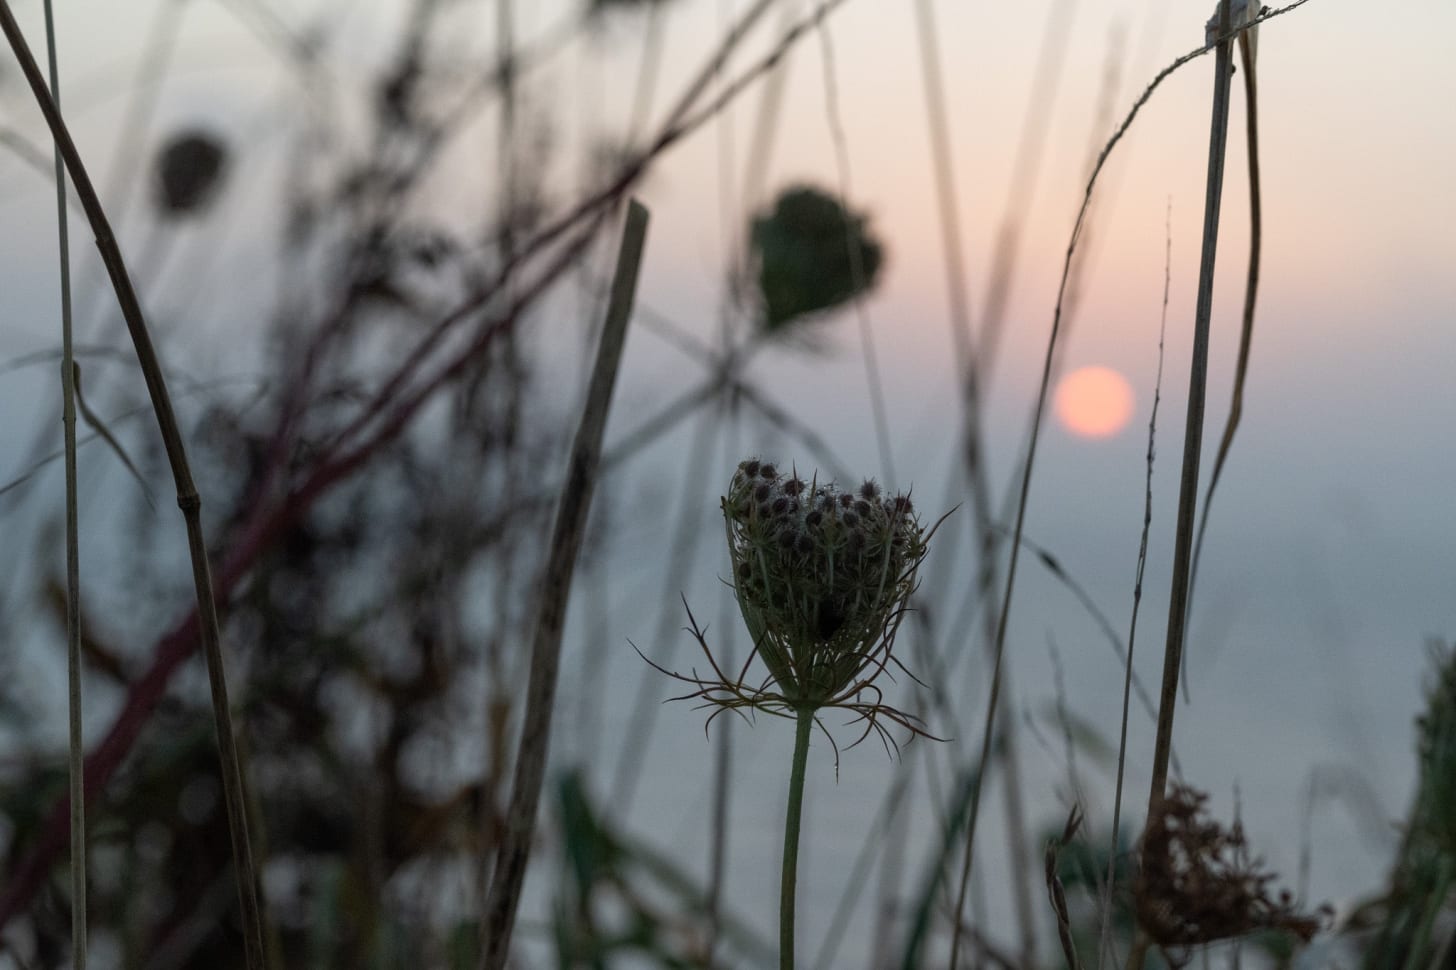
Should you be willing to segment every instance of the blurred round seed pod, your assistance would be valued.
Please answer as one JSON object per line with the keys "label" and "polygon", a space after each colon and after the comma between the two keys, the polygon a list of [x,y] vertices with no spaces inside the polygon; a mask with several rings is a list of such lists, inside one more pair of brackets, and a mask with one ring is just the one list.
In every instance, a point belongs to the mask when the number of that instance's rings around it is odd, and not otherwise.
{"label": "blurred round seed pod", "polygon": [[164,216],[178,218],[199,215],[212,202],[221,186],[223,174],[228,161],[228,152],[223,142],[212,133],[194,129],[175,134],[163,145],[156,157],[154,179],[156,205]]}

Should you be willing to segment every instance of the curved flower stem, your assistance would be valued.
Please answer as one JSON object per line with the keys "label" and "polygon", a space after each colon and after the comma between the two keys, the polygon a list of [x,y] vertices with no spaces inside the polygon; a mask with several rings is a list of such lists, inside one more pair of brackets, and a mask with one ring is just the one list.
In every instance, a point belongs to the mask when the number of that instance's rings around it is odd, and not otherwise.
{"label": "curved flower stem", "polygon": [[780,970],[792,970],[794,963],[796,873],[804,781],[810,735],[814,720],[814,709],[806,706],[798,709],[796,738],[790,778],[783,857],[781,892],[780,959]]}

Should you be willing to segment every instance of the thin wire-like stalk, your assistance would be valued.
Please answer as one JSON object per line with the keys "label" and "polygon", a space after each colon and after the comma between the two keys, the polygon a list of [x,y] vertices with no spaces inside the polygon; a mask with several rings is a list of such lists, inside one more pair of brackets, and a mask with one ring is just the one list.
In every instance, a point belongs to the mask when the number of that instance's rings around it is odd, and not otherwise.
{"label": "thin wire-like stalk", "polygon": [[[867,830],[871,834],[863,840],[845,885],[845,891],[835,909],[813,965],[816,970],[824,970],[835,964],[840,946],[845,942],[847,922],[867,882],[868,870],[876,854],[883,850],[886,866],[895,866],[902,856],[895,848],[903,849],[904,826],[900,807],[909,788],[908,779],[901,779],[897,771],[897,777]],[[878,930],[884,930],[884,921],[880,920],[875,937],[877,948],[888,942],[888,935]],[[881,841],[872,836],[889,830]],[[910,764],[908,758],[900,764]]]}
{"label": "thin wire-like stalk", "polygon": [[885,399],[869,317],[865,305],[866,280],[862,256],[849,210],[851,182],[847,140],[839,106],[834,50],[831,35],[825,19],[826,8],[823,0],[816,2],[816,23],[821,44],[826,116],[834,148],[844,222],[846,248],[854,290],[853,303],[857,321],[880,460],[887,487],[893,491],[897,487]]}
{"label": "thin wire-like stalk", "polygon": [[780,912],[780,970],[793,970],[794,964],[796,878],[805,773],[810,736],[814,722],[814,710],[808,707],[802,707],[797,711],[795,745],[792,762],[786,813],[786,822],[782,866]]}
{"label": "thin wire-like stalk", "polygon": [[1012,180],[1007,192],[1007,203],[1000,222],[982,310],[976,362],[983,379],[989,382],[1002,335],[1020,248],[1021,230],[1035,194],[1047,132],[1049,128],[1066,58],[1067,44],[1073,33],[1076,8],[1076,0],[1057,0],[1049,8],[1038,52],[1033,84],[1025,112],[1012,165]]}
{"label": "thin wire-like stalk", "polygon": [[486,970],[502,970],[506,965],[521,890],[528,861],[547,758],[562,636],[577,553],[581,544],[599,467],[606,421],[626,339],[648,225],[647,209],[633,199],[628,206],[615,278],[590,386],[568,464],[568,478],[561,495],[544,577],[531,656],[531,665],[511,799],[482,920],[486,925],[486,942],[478,966]]}
{"label": "thin wire-like stalk", "polygon": [[[1213,496],[1220,479],[1241,419],[1252,338],[1261,261],[1262,213],[1258,140],[1256,62],[1249,33],[1239,37],[1241,59],[1244,67],[1243,80],[1246,103],[1246,141],[1248,164],[1250,219],[1250,245],[1240,340],[1231,403],[1204,499],[1193,557],[1189,583],[1189,607],[1191,611]],[[1186,663],[1182,668],[1184,697],[1189,697]]]}
{"label": "thin wire-like stalk", "polygon": [[[687,470],[682,479],[680,503],[663,575],[664,586],[659,602],[670,602],[692,571],[705,531],[703,527],[704,495],[709,493],[713,445],[721,422],[713,410],[703,411],[685,465]],[[642,670],[628,710],[630,716],[612,784],[611,804],[621,817],[630,817],[660,706],[651,701],[659,680],[649,665]],[[664,608],[659,614],[653,637],[653,657],[664,663],[672,646],[671,636],[676,624],[673,612]]]}
{"label": "thin wire-like stalk", "polygon": [[[979,598],[990,601],[996,586],[996,538],[983,453],[981,428],[982,364],[977,358],[971,322],[949,136],[949,127],[932,4],[923,0],[916,5],[918,32],[940,218],[948,301],[962,392],[964,461],[969,481],[979,551],[977,585]],[[1025,866],[1020,864],[1026,844],[1019,779],[1012,728],[1008,718],[1003,718],[1003,735],[1007,740],[1005,771],[1006,814],[1014,861],[1011,876],[1021,941],[1021,957],[1028,965],[1035,961],[1035,934],[1029,877]],[[964,908],[969,885],[969,844],[957,893],[950,965],[958,967]],[[995,640],[993,615],[987,610],[985,633],[988,649]],[[976,806],[983,772],[976,775]],[[975,807],[967,835],[974,836]],[[980,764],[986,767],[988,750],[983,750]]]}
{"label": "thin wire-like stalk", "polygon": [[265,966],[261,913],[258,905],[256,872],[248,837],[243,777],[233,733],[220,640],[218,612],[201,524],[201,500],[191,474],[184,445],[159,362],[117,241],[78,151],[11,10],[8,0],[0,0],[0,25],[48,125],[86,213],[133,342],[157,420],[177,490],[177,501],[185,520],[198,606],[201,638],[207,664],[221,760],[221,772],[240,899],[246,964],[249,970],[261,970]]}
{"label": "thin wire-like stalk", "polygon": [[[764,195],[767,173],[778,131],[784,92],[787,82],[791,52],[786,51],[782,58],[767,72],[761,88],[756,116],[744,162],[742,203],[749,209],[756,207]],[[781,5],[781,33],[792,28],[798,0]],[[739,276],[735,267],[735,279]]]}
{"label": "thin wire-like stalk", "polygon": [[[714,746],[709,829],[709,854],[705,904],[707,928],[704,955],[707,965],[712,966],[722,932],[724,891],[728,867],[729,807],[732,790],[732,721],[728,718],[721,727]],[[736,161],[736,140],[732,112],[725,110],[715,121],[720,236],[722,249],[731,268],[738,252],[736,228],[738,205],[732,188]],[[725,355],[732,351],[732,292],[731,284],[720,301],[718,346]],[[720,597],[720,649],[726,666],[734,663],[731,639],[732,605],[728,597]],[[723,430],[724,467],[732,467],[736,459],[736,437],[730,422]],[[719,0],[720,26],[726,31],[732,23],[735,0]],[[722,401],[723,418],[732,421],[731,399]],[[725,83],[724,71],[719,71],[718,84]]]}
{"label": "thin wire-like stalk", "polygon": [[[1230,45],[1226,36],[1217,47],[1203,230],[1181,475],[1162,687],[1147,817],[1153,818],[1163,797],[1177,696],[1178,676],[1186,631],[1187,603],[1203,429],[1214,276],[1226,144],[1232,67]],[[1223,0],[1220,9],[1220,35],[1226,35],[1230,21],[1231,0]]]}
{"label": "thin wire-like stalk", "polygon": [[[707,894],[708,939],[706,946],[706,961],[711,967],[723,929],[723,892],[727,877],[729,836],[730,830],[729,809],[732,792],[733,740],[734,723],[727,718],[719,729],[714,751],[709,867]],[[732,667],[735,661],[731,631],[733,624],[733,601],[723,596],[720,600],[719,627],[720,631],[718,647],[725,665]],[[731,464],[736,456],[737,443],[731,424],[724,432],[725,464]]]}
{"label": "thin wire-like stalk", "polygon": [[[75,366],[74,361],[66,179],[62,155],[58,144],[54,149],[62,335],[62,376],[65,483],[66,625],[68,671],[68,753],[70,816],[72,964],[78,970],[85,970],[87,959],[87,855],[85,813],[79,549]],[[45,0],[44,11],[51,95],[59,106],[60,99],[58,59],[52,0]]]}
{"label": "thin wire-like stalk", "polygon": [[1111,838],[1108,866],[1104,887],[1097,964],[1098,970],[1102,970],[1107,953],[1111,947],[1111,916],[1121,819],[1121,806],[1126,763],[1127,733],[1131,691],[1134,676],[1133,657],[1138,614],[1142,593],[1152,515],[1152,484],[1156,436],[1156,420],[1161,395],[1166,327],[1171,279],[1171,198],[1165,224],[1165,274],[1158,348],[1158,362],[1148,432],[1146,463],[1144,514],[1137,558],[1125,669]]}
{"label": "thin wire-like stalk", "polygon": [[663,39],[663,19],[665,15],[665,5],[658,3],[650,3],[646,12],[646,24],[642,32],[642,52],[640,57],[631,112],[626,131],[626,144],[630,145],[634,143],[647,122],[657,84],[664,46]]}

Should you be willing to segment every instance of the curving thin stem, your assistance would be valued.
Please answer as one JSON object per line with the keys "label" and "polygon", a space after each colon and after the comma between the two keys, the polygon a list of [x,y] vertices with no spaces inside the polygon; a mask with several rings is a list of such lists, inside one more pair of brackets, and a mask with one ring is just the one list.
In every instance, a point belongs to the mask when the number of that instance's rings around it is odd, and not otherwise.
{"label": "curving thin stem", "polygon": [[0,0],[0,25],[44,117],[87,216],[138,357],[176,486],[178,504],[185,520],[195,586],[202,644],[207,664],[220,754],[223,786],[241,907],[246,966],[251,970],[261,970],[265,966],[261,913],[258,905],[256,872],[248,836],[242,772],[232,727],[220,641],[218,612],[201,524],[201,500],[191,474],[182,437],[158,359],[116,238],[78,151],[7,1]]}
{"label": "curving thin stem", "polygon": [[1165,274],[1158,349],[1158,361],[1151,412],[1149,419],[1145,482],[1144,511],[1135,575],[1133,602],[1125,664],[1111,837],[1107,873],[1104,886],[1097,963],[1098,970],[1102,970],[1107,953],[1112,946],[1111,917],[1119,843],[1123,789],[1125,776],[1128,719],[1131,689],[1134,682],[1133,655],[1139,608],[1141,602],[1150,528],[1152,519],[1152,484],[1156,437],[1156,420],[1161,397],[1167,313],[1171,279],[1171,200],[1169,200],[1165,226]]}

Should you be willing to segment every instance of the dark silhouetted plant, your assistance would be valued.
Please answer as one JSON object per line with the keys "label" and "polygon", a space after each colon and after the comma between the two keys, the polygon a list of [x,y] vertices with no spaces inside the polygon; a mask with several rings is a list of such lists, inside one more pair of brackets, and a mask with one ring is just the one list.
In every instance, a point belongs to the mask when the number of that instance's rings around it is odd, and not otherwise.
{"label": "dark silhouetted plant", "polygon": [[[876,483],[867,479],[854,492],[783,473],[772,463],[750,458],[740,463],[722,500],[735,595],[755,648],[736,677],[724,672],[708,647],[702,631],[689,610],[690,630],[712,666],[712,679],[657,669],[696,688],[687,696],[719,709],[714,712],[755,710],[795,719],[797,727],[788,798],[780,903],[780,968],[791,970],[794,964],[794,915],[797,856],[805,768],[810,735],[822,708],[841,708],[854,712],[865,726],[855,745],[875,730],[888,747],[897,744],[880,719],[900,725],[915,735],[925,733],[918,718],[886,705],[877,680],[894,660],[892,649],[930,539],[944,517],[928,530],[920,524],[908,494],[885,495]],[[746,680],[754,657],[761,657],[769,673],[755,684]]]}
{"label": "dark silhouetted plant", "polygon": [[868,216],[850,211],[839,199],[817,188],[802,186],[785,189],[770,210],[752,220],[750,239],[759,292],[763,302],[763,329],[774,334],[799,317],[835,308],[874,286],[883,262],[883,246],[870,232]]}

